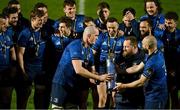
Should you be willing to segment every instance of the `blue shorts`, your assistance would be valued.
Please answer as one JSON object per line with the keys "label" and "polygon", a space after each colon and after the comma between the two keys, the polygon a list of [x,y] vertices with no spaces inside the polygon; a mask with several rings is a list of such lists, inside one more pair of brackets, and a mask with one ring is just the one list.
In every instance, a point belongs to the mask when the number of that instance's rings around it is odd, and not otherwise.
{"label": "blue shorts", "polygon": [[162,101],[145,101],[145,105],[144,109],[165,109],[166,103],[167,105],[167,100],[166,99]]}
{"label": "blue shorts", "polygon": [[145,92],[145,107],[143,108],[148,109],[165,109],[166,103],[167,105],[168,96],[168,92],[167,85],[162,85],[156,88],[154,88],[153,92],[147,93],[149,92]]}
{"label": "blue shorts", "polygon": [[78,98],[79,99],[76,89],[71,88],[71,87],[58,84],[53,83],[52,85],[51,98],[51,103],[58,106],[62,106],[64,108],[69,108],[65,105],[69,105],[67,104],[71,105],[78,106],[79,102]]}

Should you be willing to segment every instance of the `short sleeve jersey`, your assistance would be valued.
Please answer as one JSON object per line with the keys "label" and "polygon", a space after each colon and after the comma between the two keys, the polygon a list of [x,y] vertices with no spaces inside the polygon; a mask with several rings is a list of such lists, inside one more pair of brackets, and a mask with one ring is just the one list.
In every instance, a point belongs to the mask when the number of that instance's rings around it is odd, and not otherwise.
{"label": "short sleeve jersey", "polygon": [[40,65],[42,65],[44,60],[44,55],[46,44],[45,44],[46,42],[46,38],[44,38],[48,36],[42,36],[42,34],[41,30],[35,32],[31,29],[29,28],[27,28],[23,30],[20,34],[18,42],[18,46],[23,47],[25,48],[24,59],[25,64]]}
{"label": "short sleeve jersey", "polygon": [[147,100],[151,100],[162,99],[164,94],[162,93],[167,93],[167,85],[166,81],[167,83],[166,76],[167,76],[165,63],[163,53],[160,51],[157,50],[149,56],[148,55],[145,61],[145,65],[144,67],[143,74],[144,76],[149,79],[145,84],[144,88],[145,94],[145,96]]}
{"label": "short sleeve jersey", "polygon": [[161,24],[165,24],[165,18],[163,14],[159,14],[156,16],[150,16],[146,14],[146,15],[143,16],[139,19],[141,20],[150,19],[152,22],[152,26],[153,24],[152,28],[153,34],[156,38],[161,39],[164,32],[164,29],[160,29],[159,26]]}
{"label": "short sleeve jersey", "polygon": [[[84,24],[83,26],[84,19],[84,15],[79,15],[77,14],[72,27],[73,31],[77,33],[82,33],[84,30]],[[57,20],[56,20],[53,26],[53,27],[56,31],[59,27],[59,23],[61,23]]]}
{"label": "short sleeve jersey", "polygon": [[13,45],[12,36],[11,37],[12,34],[8,31],[7,31],[3,33],[0,33],[0,71],[1,71],[7,68],[8,66],[9,68],[10,62],[10,50]]}
{"label": "short sleeve jersey", "polygon": [[58,65],[53,79],[53,83],[57,83],[58,84],[67,86],[74,87],[78,79],[72,64],[72,60],[81,60],[83,62],[84,57],[82,53],[83,45],[82,46],[82,41],[79,39],[72,41],[65,49],[62,56],[60,61]]}
{"label": "short sleeve jersey", "polygon": [[120,36],[113,38],[109,37],[108,33],[107,32],[105,33],[101,33],[98,37],[98,38],[92,48],[95,50],[100,50],[100,60],[101,64],[105,62],[106,62],[106,60],[108,57],[108,53],[111,49],[112,50],[116,57],[117,57],[122,54],[123,44],[124,40],[124,36]]}
{"label": "short sleeve jersey", "polygon": [[51,56],[55,58],[54,59],[56,63],[56,65],[59,61],[61,57],[66,46],[72,41],[74,40],[71,38],[66,37],[66,36],[61,37],[59,36],[53,35],[51,36],[52,48],[51,47],[52,51],[53,56]]}

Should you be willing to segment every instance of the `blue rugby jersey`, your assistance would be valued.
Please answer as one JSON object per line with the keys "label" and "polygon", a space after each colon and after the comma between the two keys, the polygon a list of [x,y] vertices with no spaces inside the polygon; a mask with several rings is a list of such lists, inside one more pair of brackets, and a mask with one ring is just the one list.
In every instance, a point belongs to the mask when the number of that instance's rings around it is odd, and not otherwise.
{"label": "blue rugby jersey", "polygon": [[150,19],[152,22],[152,32],[154,33],[152,33],[156,38],[161,39],[163,35],[164,31],[164,30],[159,28],[160,23],[161,24],[165,24],[165,19],[164,15],[160,14],[159,14],[156,16],[150,16],[146,14],[146,15],[140,17],[140,22],[141,20]]}
{"label": "blue rugby jersey", "polygon": [[145,99],[151,101],[162,101],[167,98],[168,94],[167,93],[167,73],[165,63],[164,57],[162,52],[157,50],[145,59],[145,67],[144,65],[143,75],[149,79],[146,83],[145,82],[144,89]]}
{"label": "blue rugby jersey", "polygon": [[94,57],[93,53],[92,48],[88,47],[88,48],[83,47],[82,51],[83,59],[83,63],[88,63],[86,64],[88,65],[85,64],[85,68],[88,69],[92,67],[90,66],[94,66]]}
{"label": "blue rugby jersey", "polygon": [[[106,24],[101,22],[99,18],[96,18],[98,19],[94,19],[96,20],[94,21],[97,27],[101,29],[102,30],[107,30]],[[101,31],[100,30],[100,32],[101,32]]]}
{"label": "blue rugby jersey", "polygon": [[[84,29],[84,24],[83,26],[84,21],[84,17],[85,19],[84,15],[79,15],[77,14],[75,18],[74,23],[72,26],[73,32],[78,33],[83,33]],[[54,30],[57,31],[58,30],[60,21],[58,20],[56,20],[53,26]]]}
{"label": "blue rugby jersey", "polygon": [[140,35],[139,28],[139,22],[138,22],[134,19],[132,20],[131,21],[131,27],[130,28],[126,27],[124,23],[120,23],[119,25],[119,29],[123,31],[124,32],[124,36],[135,36],[138,40]]}
{"label": "blue rugby jersey", "polygon": [[12,36],[11,32],[7,30],[6,32],[0,34],[0,71],[2,71],[8,68],[10,65],[11,60],[10,59],[10,50],[13,45]]}
{"label": "blue rugby jersey", "polygon": [[172,50],[178,53],[180,53],[180,29],[175,28],[177,29],[173,32],[172,33],[168,32],[165,30],[164,34],[162,39],[166,49],[168,49],[170,52]]}
{"label": "blue rugby jersey", "polygon": [[[82,41],[83,40],[78,39],[73,41],[65,48],[65,49],[62,55],[61,60],[60,60],[58,65],[53,79],[53,83],[57,84],[71,86],[69,87],[74,87],[77,82],[78,79],[77,74],[76,74],[72,64],[72,60],[82,60],[82,64],[83,62],[85,57],[84,56],[83,48]],[[92,58],[91,57],[92,53],[89,57],[90,59],[94,59]]]}
{"label": "blue rugby jersey", "polygon": [[52,68],[56,69],[57,66],[59,61],[60,60],[64,50],[67,45],[72,41],[73,41],[73,39],[65,36],[61,37],[60,36],[52,35],[51,38],[51,49],[50,47],[51,55],[51,60],[52,64],[54,67]]}
{"label": "blue rugby jersey", "polygon": [[17,43],[19,35],[20,34],[22,30],[26,29],[30,24],[30,22],[26,19],[23,17],[22,17],[21,13],[19,17],[18,24],[15,26],[10,26],[9,25],[8,30],[12,32],[12,39],[15,45]]}
{"label": "blue rugby jersey", "polygon": [[[98,38],[92,48],[95,50],[101,49],[100,50],[100,60],[101,64],[104,62],[106,62],[106,60],[108,57],[108,53],[109,49],[108,44],[108,40],[109,36],[107,32],[105,33],[103,33],[98,36]],[[122,54],[123,47],[124,37],[125,36],[117,36],[119,37],[111,38],[110,36],[110,43],[109,41],[111,51],[113,48],[113,54],[114,52],[116,57],[117,57]]]}
{"label": "blue rugby jersey", "polygon": [[42,64],[44,60],[44,54],[46,43],[45,45],[46,41],[46,37],[48,36],[42,36],[42,34],[41,30],[40,30],[36,32],[34,32],[31,28],[27,28],[23,30],[20,34],[18,41],[18,46],[23,47],[25,47],[24,60],[25,64],[39,65],[43,65]]}

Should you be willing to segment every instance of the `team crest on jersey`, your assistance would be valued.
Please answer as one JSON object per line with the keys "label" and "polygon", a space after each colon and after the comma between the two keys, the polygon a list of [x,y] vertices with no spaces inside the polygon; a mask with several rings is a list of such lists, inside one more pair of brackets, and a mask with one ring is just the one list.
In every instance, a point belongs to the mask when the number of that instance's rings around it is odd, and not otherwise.
{"label": "team crest on jersey", "polygon": [[81,55],[84,55],[84,51],[80,52],[83,54]]}
{"label": "team crest on jersey", "polygon": [[117,45],[118,46],[122,46],[122,42],[117,42],[116,46]]}
{"label": "team crest on jersey", "polygon": [[60,45],[61,44],[60,41],[56,41],[55,44],[56,45]]}
{"label": "team crest on jersey", "polygon": [[78,27],[83,28],[83,23],[79,23],[78,26]]}
{"label": "team crest on jersey", "polygon": [[29,41],[33,41],[33,37],[32,36],[29,40]]}
{"label": "team crest on jersey", "polygon": [[107,45],[107,43],[105,42],[103,42],[102,45]]}

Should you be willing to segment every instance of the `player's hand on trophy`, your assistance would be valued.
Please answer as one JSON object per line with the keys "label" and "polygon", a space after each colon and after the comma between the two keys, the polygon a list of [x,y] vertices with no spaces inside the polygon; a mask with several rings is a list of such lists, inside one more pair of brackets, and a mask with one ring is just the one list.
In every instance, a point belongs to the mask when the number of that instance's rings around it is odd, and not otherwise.
{"label": "player's hand on trophy", "polygon": [[100,81],[109,81],[114,78],[113,77],[113,76],[109,74],[102,74],[104,75],[100,75],[99,78]]}

